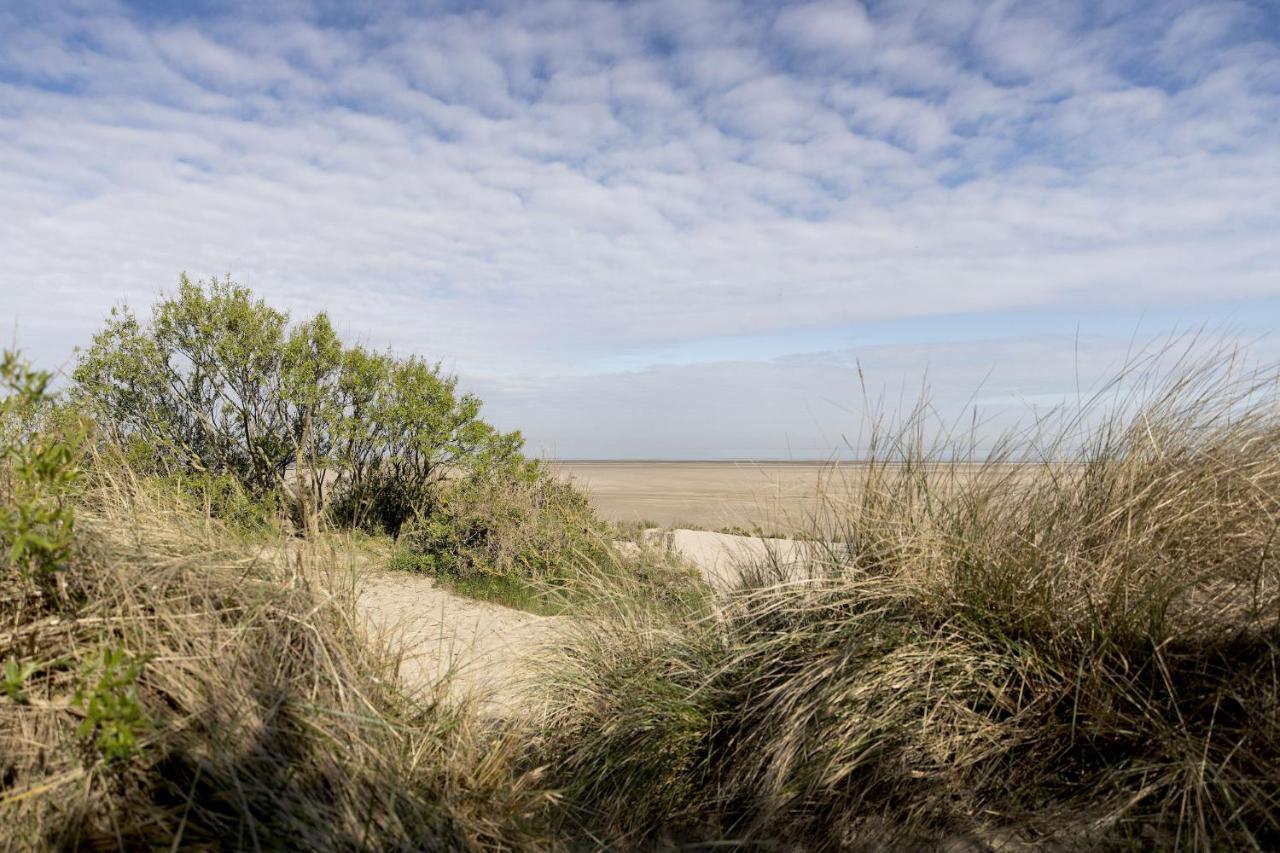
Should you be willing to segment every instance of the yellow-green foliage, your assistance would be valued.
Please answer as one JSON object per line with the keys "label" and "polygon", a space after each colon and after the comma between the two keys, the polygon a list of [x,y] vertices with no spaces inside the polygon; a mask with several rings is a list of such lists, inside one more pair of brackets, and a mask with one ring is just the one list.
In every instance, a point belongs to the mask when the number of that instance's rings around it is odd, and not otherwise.
{"label": "yellow-green foliage", "polygon": [[97,656],[86,661],[79,685],[72,694],[71,703],[83,716],[76,733],[85,747],[97,753],[107,762],[128,760],[138,751],[138,734],[149,726],[149,721],[140,704],[137,692],[137,683],[146,662],[120,648],[104,646],[99,648]]}
{"label": "yellow-green foliage", "polygon": [[183,277],[175,294],[157,300],[146,323],[126,308],[115,309],[74,370],[74,396],[116,442],[128,448],[131,461],[155,472],[206,478],[206,485],[233,479],[251,499],[292,502],[295,516],[310,531],[325,517],[349,526],[376,527],[395,534],[406,520],[430,507],[439,485],[451,471],[518,457],[523,441],[518,433],[500,433],[480,418],[480,400],[457,390],[457,380],[417,356],[402,358],[342,344],[324,313],[292,326],[288,317],[229,280],[198,283]]}
{"label": "yellow-green foliage", "polygon": [[155,476],[154,487],[161,490],[172,490],[175,500],[192,502],[209,517],[223,521],[232,529],[250,533],[263,533],[277,528],[279,522],[290,508],[274,490],[258,497],[247,490],[239,480],[231,475],[198,472],[194,473],[173,473]]}
{"label": "yellow-green foliage", "polygon": [[69,417],[56,417],[47,393],[50,374],[30,368],[16,353],[6,352],[0,360],[0,375],[4,396],[0,403],[0,546],[3,550],[5,574],[17,574],[23,584],[32,584],[36,590],[49,588],[65,565],[73,543],[73,514],[68,504],[68,493],[80,474],[76,462],[83,432]]}
{"label": "yellow-green foliage", "polygon": [[433,511],[419,519],[402,537],[403,563],[441,574],[464,579],[477,575],[517,576],[535,581],[571,573],[583,563],[595,563],[608,559],[607,530],[599,521],[585,496],[569,484],[559,480],[541,463],[526,462],[515,465],[493,466],[451,482]]}

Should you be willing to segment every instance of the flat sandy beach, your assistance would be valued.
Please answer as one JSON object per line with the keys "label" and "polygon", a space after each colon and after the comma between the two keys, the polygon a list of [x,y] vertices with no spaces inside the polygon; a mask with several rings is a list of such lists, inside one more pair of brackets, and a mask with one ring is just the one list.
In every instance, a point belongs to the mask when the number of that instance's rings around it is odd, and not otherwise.
{"label": "flat sandy beach", "polygon": [[[823,503],[819,496],[825,496],[827,509],[836,501],[856,495],[868,469],[860,462],[840,463],[749,461],[562,461],[554,463],[561,475],[587,491],[602,519],[627,522],[647,521],[662,527],[693,527],[717,530],[730,527],[761,528],[766,532],[790,533],[807,528],[806,521]],[[954,462],[952,472],[962,480],[981,466]],[[1034,476],[1035,466],[1026,467],[1027,476]]]}
{"label": "flat sandy beach", "polygon": [[837,485],[858,469],[856,465],[833,466],[819,463],[755,462],[621,462],[571,461],[557,463],[560,472],[588,492],[602,518],[615,521],[648,521],[664,527],[694,526],[712,529],[735,526],[784,529],[793,526],[817,505],[820,484]]}

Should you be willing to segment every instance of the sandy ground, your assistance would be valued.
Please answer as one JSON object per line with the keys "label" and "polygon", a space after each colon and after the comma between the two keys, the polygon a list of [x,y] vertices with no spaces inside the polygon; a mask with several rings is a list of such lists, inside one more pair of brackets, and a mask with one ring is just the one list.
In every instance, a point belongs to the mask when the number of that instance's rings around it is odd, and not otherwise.
{"label": "sandy ground", "polygon": [[[817,506],[819,490],[831,478],[823,476],[825,466],[807,463],[710,462],[560,462],[557,466],[562,475],[570,478],[587,491],[602,518],[615,521],[647,521],[663,527],[693,525],[714,529],[732,526],[793,529],[797,521]],[[836,471],[837,480],[846,472]]]}
{"label": "sandy ground", "polygon": [[[588,493],[600,516],[606,520],[633,522],[646,521],[660,527],[676,528],[693,526],[713,530],[735,527],[787,534],[810,528],[807,522],[819,508],[832,506],[857,497],[867,469],[859,463],[830,464],[762,462],[558,462],[556,468]],[[964,463],[945,466],[947,475],[963,481],[979,468]],[[1035,473],[1032,468],[1025,468],[1028,477]]]}
{"label": "sandy ground", "polygon": [[393,648],[403,654],[400,671],[408,687],[429,692],[448,675],[447,690],[455,699],[474,698],[484,712],[499,714],[514,707],[519,701],[532,661],[544,644],[555,640],[561,617],[545,617],[463,597],[438,587],[433,579],[419,575],[373,570],[360,579],[358,601],[374,630],[387,638]]}
{"label": "sandy ground", "polygon": [[[454,699],[474,698],[483,712],[498,715],[514,709],[521,701],[538,657],[565,632],[569,617],[546,617],[456,595],[438,586],[431,577],[371,568],[362,572],[358,580],[358,604],[375,633],[384,638],[401,657],[400,673],[408,688],[428,694],[443,680],[447,691]],[[805,557],[804,544],[789,540],[752,538],[711,532],[679,529],[657,532],[654,544],[677,553],[698,569],[713,588],[722,591],[735,585],[742,565],[771,559],[786,572],[797,569]]]}
{"label": "sandy ground", "polygon": [[804,543],[785,539],[745,537],[714,532],[677,529],[659,533],[655,538],[666,548],[681,556],[696,568],[712,588],[718,591],[725,591],[735,586],[740,579],[743,567],[765,564],[771,567],[770,576],[777,580],[801,578],[808,555],[808,548]]}

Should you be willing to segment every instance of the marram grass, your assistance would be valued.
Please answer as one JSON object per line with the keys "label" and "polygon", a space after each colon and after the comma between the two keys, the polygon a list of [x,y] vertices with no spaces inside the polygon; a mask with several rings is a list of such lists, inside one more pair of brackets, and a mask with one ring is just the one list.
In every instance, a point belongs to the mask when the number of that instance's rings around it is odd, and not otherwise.
{"label": "marram grass", "polygon": [[1154,379],[1134,374],[1107,416],[1094,404],[1056,417],[972,467],[956,466],[957,441],[926,446],[921,411],[901,429],[876,433],[874,455],[855,491],[832,491],[829,512],[812,519],[813,558],[802,573],[761,566],[709,616],[683,620],[594,624],[563,654],[546,708],[556,782],[565,787],[568,820],[638,848],[695,839],[763,840],[809,849],[1033,842],[1068,848],[1270,849],[1280,845],[1280,566],[1280,426],[1274,373],[1240,372],[1228,358]]}
{"label": "marram grass", "polygon": [[[0,697],[0,848],[184,848],[348,850],[357,849],[518,849],[539,845],[529,826],[548,798],[513,761],[518,744],[500,732],[484,729],[467,708],[409,702],[397,687],[393,660],[371,642],[355,609],[350,571],[336,550],[240,537],[123,469],[99,464],[79,503],[77,551],[65,571],[66,600],[54,610],[7,611],[0,635],[0,656],[35,664],[17,696]],[[87,709],[73,698],[79,687],[100,685],[103,651],[137,665],[133,679],[117,665],[117,685],[107,684],[96,728],[127,729],[132,743],[107,752],[84,729]]]}

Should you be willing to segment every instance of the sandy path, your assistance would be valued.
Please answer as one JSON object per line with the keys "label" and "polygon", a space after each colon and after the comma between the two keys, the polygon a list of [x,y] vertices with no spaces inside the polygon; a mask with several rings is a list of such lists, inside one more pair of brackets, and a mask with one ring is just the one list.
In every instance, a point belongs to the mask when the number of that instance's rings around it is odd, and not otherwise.
{"label": "sandy path", "polygon": [[358,602],[374,630],[388,640],[392,648],[403,655],[399,671],[410,690],[430,691],[447,675],[447,691],[456,698],[475,698],[483,711],[498,714],[517,706],[531,671],[533,659],[544,645],[555,640],[563,618],[541,616],[459,596],[437,586],[432,578],[399,572],[371,571],[359,580]]}
{"label": "sandy path", "polygon": [[[401,657],[400,673],[408,689],[430,693],[444,679],[448,693],[455,698],[474,698],[485,713],[501,714],[518,706],[545,648],[561,637],[569,623],[567,617],[546,617],[460,596],[438,586],[430,576],[368,568],[357,576],[358,603],[373,630]],[[676,553],[698,569],[713,588],[722,591],[736,586],[742,566],[765,561],[773,562],[786,574],[798,574],[808,550],[801,542],[728,535],[706,531],[674,530],[661,532],[654,544]]]}

